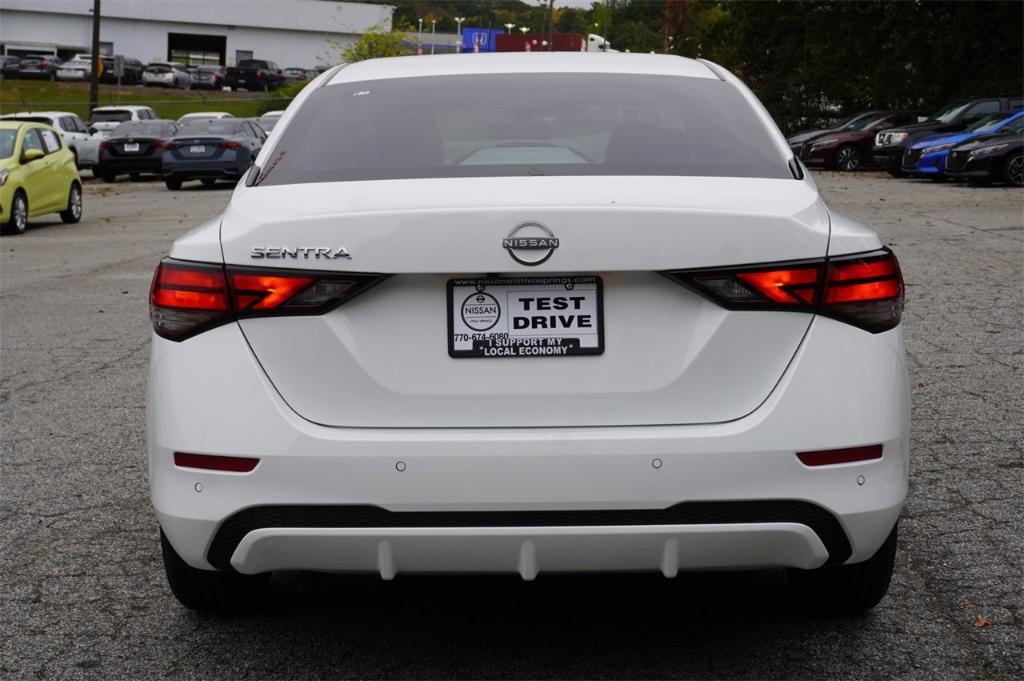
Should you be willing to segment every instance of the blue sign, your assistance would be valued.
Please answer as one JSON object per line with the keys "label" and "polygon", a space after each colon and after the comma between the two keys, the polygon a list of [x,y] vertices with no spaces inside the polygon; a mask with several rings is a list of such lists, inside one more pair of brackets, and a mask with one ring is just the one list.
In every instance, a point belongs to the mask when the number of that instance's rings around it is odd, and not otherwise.
{"label": "blue sign", "polygon": [[463,52],[494,52],[496,42],[495,35],[505,34],[503,30],[483,28],[464,27],[462,30],[462,48]]}

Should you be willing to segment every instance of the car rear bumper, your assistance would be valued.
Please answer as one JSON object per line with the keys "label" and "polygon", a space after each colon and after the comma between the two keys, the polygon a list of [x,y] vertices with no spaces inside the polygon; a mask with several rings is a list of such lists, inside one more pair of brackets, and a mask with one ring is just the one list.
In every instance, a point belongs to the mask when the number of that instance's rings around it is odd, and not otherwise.
{"label": "car rear bumper", "polygon": [[114,171],[119,173],[134,172],[141,172],[161,174],[162,170],[161,160],[159,156],[151,157],[123,158],[117,158],[101,157],[98,162],[98,167],[103,171]]}
{"label": "car rear bumper", "polygon": [[188,179],[210,177],[238,179],[244,175],[249,168],[249,162],[237,160],[189,161],[175,161],[168,163],[165,156],[163,167],[164,177],[175,179]]}
{"label": "car rear bumper", "polygon": [[[828,563],[864,561],[880,547],[899,515],[907,489],[909,408],[900,329],[874,335],[819,317],[774,392],[756,412],[734,422],[693,426],[429,429],[331,428],[304,421],[282,401],[250,352],[237,325],[223,326],[178,344],[154,337],[148,415],[149,461],[153,503],[168,540],[188,563],[199,568],[229,568],[248,573],[289,569],[377,572],[387,578],[399,572],[518,572],[527,579],[544,571],[649,570],[671,575],[677,570],[779,567],[812,568]],[[874,461],[809,468],[798,461],[795,452],[882,443],[884,455]],[[175,452],[257,457],[260,463],[249,473],[215,472],[174,466]]]}

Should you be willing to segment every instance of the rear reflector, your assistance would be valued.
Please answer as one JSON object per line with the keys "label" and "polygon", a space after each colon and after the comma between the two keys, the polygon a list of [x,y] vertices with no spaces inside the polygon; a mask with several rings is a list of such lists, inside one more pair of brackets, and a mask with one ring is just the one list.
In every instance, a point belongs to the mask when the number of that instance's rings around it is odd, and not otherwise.
{"label": "rear reflector", "polygon": [[179,467],[231,472],[251,472],[259,462],[257,458],[210,455],[174,452],[174,464]]}
{"label": "rear reflector", "polygon": [[897,259],[888,248],[873,252],[808,261],[698,270],[672,271],[664,274],[729,309],[740,310],[781,310],[817,313],[837,319],[874,333],[891,329],[899,324],[903,310],[904,286]]}
{"label": "rear reflector", "polygon": [[882,445],[871,445],[858,447],[797,453],[797,457],[805,466],[819,466],[873,460],[882,458],[883,449]]}
{"label": "rear reflector", "polygon": [[232,320],[244,317],[323,314],[383,280],[388,275],[260,269],[187,262],[165,259],[157,267],[150,291],[150,315],[154,330],[159,335],[170,340],[179,341]]}

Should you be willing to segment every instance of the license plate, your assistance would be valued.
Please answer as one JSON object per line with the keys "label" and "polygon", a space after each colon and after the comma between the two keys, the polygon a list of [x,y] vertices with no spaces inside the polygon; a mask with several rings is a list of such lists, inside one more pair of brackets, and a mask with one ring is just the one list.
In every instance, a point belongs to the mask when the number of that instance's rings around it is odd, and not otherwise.
{"label": "license plate", "polygon": [[196,154],[197,153],[205,153],[205,145],[192,145],[189,149],[190,153]]}
{"label": "license plate", "polygon": [[140,147],[139,143],[131,143],[129,144],[123,144],[123,148],[125,152],[138,152]]}
{"label": "license plate", "polygon": [[604,350],[602,281],[596,276],[556,276],[552,277],[479,278],[449,280],[447,285],[448,303],[448,352],[452,358],[539,357],[560,357],[582,355],[601,355]]}

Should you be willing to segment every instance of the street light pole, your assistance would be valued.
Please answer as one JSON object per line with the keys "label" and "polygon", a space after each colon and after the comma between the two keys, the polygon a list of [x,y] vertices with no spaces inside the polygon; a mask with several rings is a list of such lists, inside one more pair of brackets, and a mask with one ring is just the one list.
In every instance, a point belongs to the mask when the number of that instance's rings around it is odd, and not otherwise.
{"label": "street light pole", "polygon": [[457,45],[457,53],[461,53],[463,40],[461,30],[461,24],[465,21],[465,17],[453,17],[457,24],[457,31],[459,38]]}
{"label": "street light pole", "polygon": [[436,32],[436,20],[431,19],[432,37],[431,50],[430,52],[432,56],[435,52]]}
{"label": "street light pole", "polygon": [[417,40],[417,55],[423,55],[422,42],[423,18],[419,18],[418,23],[419,21]]}
{"label": "street light pole", "polygon": [[99,71],[101,61],[99,52],[100,48],[100,31],[101,9],[101,0],[94,0],[93,13],[92,42],[92,59],[90,79],[90,91],[89,95],[90,105],[90,112],[99,105],[98,99]]}

